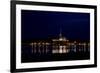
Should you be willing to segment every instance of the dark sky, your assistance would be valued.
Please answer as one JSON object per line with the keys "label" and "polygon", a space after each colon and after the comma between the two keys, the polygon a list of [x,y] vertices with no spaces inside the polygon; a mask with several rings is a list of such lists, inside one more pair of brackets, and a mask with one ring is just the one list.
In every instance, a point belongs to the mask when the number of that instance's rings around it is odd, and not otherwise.
{"label": "dark sky", "polygon": [[70,40],[89,40],[90,34],[90,14],[88,13],[83,13],[67,12],[56,12],[46,11],[42,11],[22,10],[21,13],[22,17],[21,15],[22,19],[22,40],[35,39],[46,39],[50,37],[50,38],[54,38],[59,36],[60,30],[61,28],[62,30],[62,32],[63,36],[64,36]]}

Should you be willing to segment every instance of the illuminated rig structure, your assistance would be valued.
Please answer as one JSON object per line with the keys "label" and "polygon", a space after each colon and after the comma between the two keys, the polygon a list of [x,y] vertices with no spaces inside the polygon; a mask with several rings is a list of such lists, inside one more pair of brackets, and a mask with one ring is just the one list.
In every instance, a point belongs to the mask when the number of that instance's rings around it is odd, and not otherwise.
{"label": "illuminated rig structure", "polygon": [[37,54],[35,53],[40,54],[66,54],[72,52],[70,53],[75,52],[73,53],[82,52],[89,52],[90,50],[90,43],[85,42],[83,43],[84,42],[81,43],[76,41],[70,42],[69,40],[62,36],[62,34],[60,31],[59,38],[55,39],[52,39],[51,42],[43,41],[35,41],[30,43],[31,48],[31,52],[34,54]]}

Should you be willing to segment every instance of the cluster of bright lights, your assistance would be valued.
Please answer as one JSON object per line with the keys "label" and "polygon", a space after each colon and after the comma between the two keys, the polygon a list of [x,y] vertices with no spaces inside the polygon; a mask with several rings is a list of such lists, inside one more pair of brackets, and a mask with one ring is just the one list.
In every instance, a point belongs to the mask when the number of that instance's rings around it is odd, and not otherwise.
{"label": "cluster of bright lights", "polygon": [[[67,44],[65,45],[57,44],[55,40],[54,42],[53,40],[52,51],[53,54],[57,53],[61,54],[66,53],[72,52],[70,51],[77,52],[76,48],[77,50],[77,45],[79,47],[78,50],[79,51],[87,51],[85,50],[90,48],[89,46],[91,45],[88,43],[79,43],[75,41],[72,43],[67,42],[69,41],[63,43]],[[49,47],[51,43],[45,42],[37,42],[39,43],[35,42],[33,42],[29,44],[32,46],[32,53],[36,53],[37,52],[37,48],[39,53],[45,53],[43,52],[47,53],[49,52],[47,51],[51,49]],[[88,48],[85,47],[88,46]],[[41,47],[42,47],[42,48],[41,49]],[[89,51],[90,50],[88,50],[88,51]]]}
{"label": "cluster of bright lights", "polygon": [[[44,41],[37,42],[33,42],[29,44],[32,46],[32,53],[37,53],[35,52],[44,53],[48,53],[49,50],[51,50],[53,54],[58,53],[60,54],[72,52],[77,52],[77,48],[79,52],[80,51],[84,51],[85,52],[87,48],[89,52],[90,48],[90,43],[80,43],[75,41],[73,42],[69,42],[69,40],[62,36],[62,32],[60,30],[59,38],[57,39],[52,39],[52,43],[46,42],[47,41],[43,42]],[[52,49],[50,47],[51,45]]]}
{"label": "cluster of bright lights", "polygon": [[[36,52],[41,53],[45,53],[43,52],[47,53],[48,51],[48,45],[49,47],[50,43],[45,42],[47,43],[41,42],[36,43],[38,42],[36,42],[32,43],[34,42],[30,43],[30,44],[32,48],[32,53],[38,53]],[[41,47],[42,47],[42,48],[41,49]]]}

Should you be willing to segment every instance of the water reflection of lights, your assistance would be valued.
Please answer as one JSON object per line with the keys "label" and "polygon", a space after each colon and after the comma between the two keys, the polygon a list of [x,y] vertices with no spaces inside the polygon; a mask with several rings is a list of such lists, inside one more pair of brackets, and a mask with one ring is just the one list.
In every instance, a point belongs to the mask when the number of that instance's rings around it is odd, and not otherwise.
{"label": "water reflection of lights", "polygon": [[32,49],[32,53],[42,53],[40,54],[45,53],[50,53],[50,52],[54,54],[59,53],[60,54],[74,52],[84,52],[88,51],[89,53],[90,49],[90,43],[84,43],[86,42],[82,43],[76,41],[70,42],[69,40],[62,36],[62,34],[60,31],[59,38],[57,39],[52,39],[52,42],[48,42],[44,41],[34,42],[30,43]]}
{"label": "water reflection of lights", "polygon": [[50,49],[51,51],[51,53],[55,54],[59,53],[60,54],[74,52],[79,52],[77,51],[81,52],[81,51],[83,52],[90,51],[89,47],[90,49],[90,44],[88,43],[79,43],[75,41],[73,43],[67,42],[65,43],[64,41],[64,44],[58,44],[55,42],[52,43],[54,44],[47,42],[34,42],[30,43],[32,49],[32,53],[41,53],[39,54],[44,53],[49,53]]}

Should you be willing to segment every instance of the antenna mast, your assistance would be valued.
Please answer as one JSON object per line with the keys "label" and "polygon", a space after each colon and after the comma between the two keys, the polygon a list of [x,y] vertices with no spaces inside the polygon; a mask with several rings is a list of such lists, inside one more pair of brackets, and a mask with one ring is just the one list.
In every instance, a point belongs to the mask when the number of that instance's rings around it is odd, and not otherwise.
{"label": "antenna mast", "polygon": [[[60,27],[60,33],[59,33],[59,37],[62,37],[62,28]],[[61,25],[60,25],[61,26]]]}

